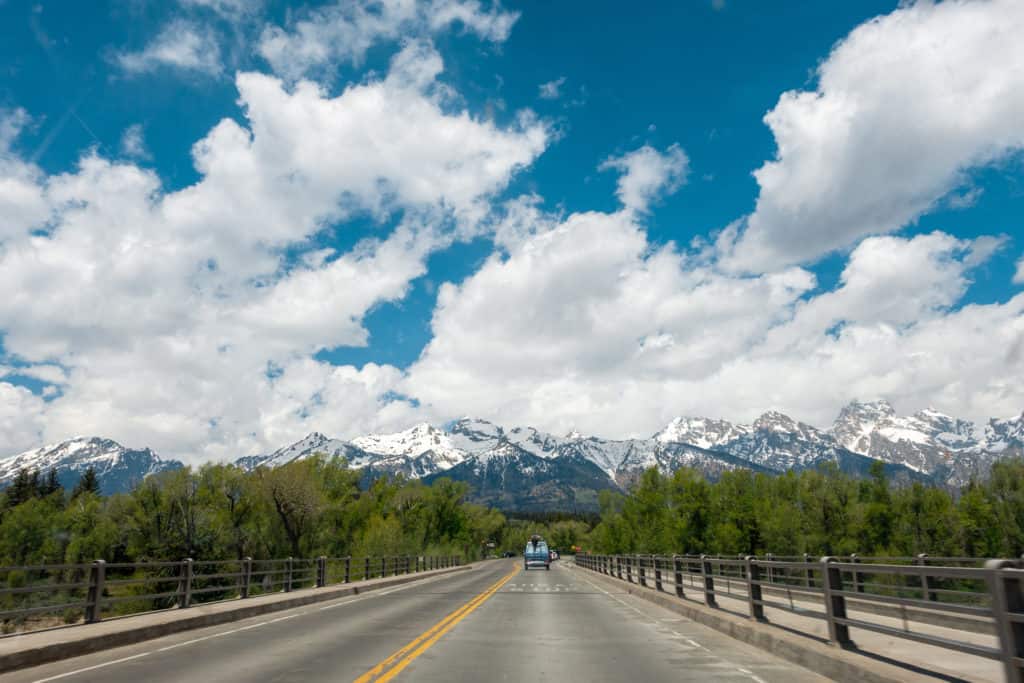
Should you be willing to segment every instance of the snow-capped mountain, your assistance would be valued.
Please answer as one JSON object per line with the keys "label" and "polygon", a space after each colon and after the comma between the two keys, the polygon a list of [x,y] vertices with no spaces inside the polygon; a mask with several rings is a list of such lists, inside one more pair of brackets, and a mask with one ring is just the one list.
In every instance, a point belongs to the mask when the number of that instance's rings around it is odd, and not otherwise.
{"label": "snow-capped mountain", "polygon": [[973,423],[947,415],[933,409],[922,410],[910,416],[898,416],[888,402],[880,400],[866,403],[854,401],[842,409],[830,432],[848,450],[891,463],[897,463],[957,486],[963,485],[973,476],[982,476],[997,458],[1024,454],[1024,414],[1016,418],[990,420],[982,436],[978,436]]}
{"label": "snow-capped mountain", "polygon": [[589,460],[573,456],[545,458],[530,452],[509,441],[504,441],[494,447],[477,452],[450,469],[432,474],[424,479],[428,483],[442,477],[470,484],[474,501],[508,510],[578,510],[595,511],[597,507],[597,492],[607,489],[615,490],[619,488],[602,470]]}
{"label": "snow-capped mountain", "polygon": [[366,455],[363,451],[346,441],[330,438],[318,432],[313,432],[302,439],[292,444],[281,448],[267,456],[248,456],[235,462],[244,469],[251,469],[261,465],[271,467],[275,467],[306,458],[316,453],[322,453],[329,457],[338,456],[344,457],[351,463]]}
{"label": "snow-capped mountain", "polygon": [[423,423],[401,432],[390,434],[376,434],[359,437],[352,440],[351,444],[366,453],[377,456],[376,461],[405,461],[420,458],[425,454],[431,453],[429,460],[434,468],[440,470],[448,469],[460,463],[466,456],[466,452],[453,444],[447,433],[428,424]]}
{"label": "snow-capped mountain", "polygon": [[109,494],[128,491],[146,477],[154,473],[184,467],[180,461],[162,459],[150,449],[129,449],[112,440],[98,437],[78,437],[56,444],[46,446],[7,458],[0,459],[0,486],[7,486],[17,475],[19,470],[36,471],[45,476],[50,470],[56,470],[59,482],[66,488],[72,488],[88,468],[92,467],[97,475],[102,493]]}
{"label": "snow-capped mountain", "polygon": [[330,438],[318,432],[313,432],[297,442],[281,448],[268,456],[246,456],[235,461],[236,465],[248,471],[260,466],[275,467],[307,458],[315,454],[344,457],[351,467],[368,470],[375,474],[402,474],[408,477],[418,478],[453,467],[466,458],[466,452],[452,445],[448,434],[428,424],[421,424],[402,432],[390,434],[375,434],[359,437],[351,441]]}
{"label": "snow-capped mountain", "polygon": [[[980,434],[972,423],[929,409],[901,418],[887,401],[853,402],[843,408],[829,431],[821,430],[776,411],[768,411],[749,424],[736,424],[720,419],[678,417],[650,438],[613,440],[572,432],[560,437],[528,426],[506,427],[468,416],[441,429],[425,423],[397,433],[364,435],[348,441],[315,432],[270,454],[245,456],[235,462],[244,469],[281,466],[319,453],[346,458],[351,467],[363,470],[366,478],[398,475],[432,481],[441,475],[470,483],[478,500],[521,509],[541,507],[595,509],[597,492],[605,488],[624,489],[645,469],[653,466],[667,474],[683,467],[693,467],[712,479],[739,468],[768,473],[813,468],[830,461],[846,472],[863,476],[877,459],[883,462],[890,477],[899,480],[927,480],[959,487],[975,476],[984,476],[997,458],[1024,455],[1024,414],[1012,419],[991,419]],[[108,439],[80,438],[0,460],[0,485],[11,480],[21,468],[45,472],[54,467],[65,486],[72,486],[90,464],[97,470],[104,492],[124,491],[151,473],[183,466],[177,461],[163,461],[149,449],[131,451]]]}
{"label": "snow-capped mountain", "polygon": [[696,446],[706,451],[729,454],[741,462],[750,463],[775,472],[813,467],[824,461],[836,462],[843,469],[860,470],[857,457],[838,443],[831,435],[776,411],[770,411],[761,415],[751,425],[735,424],[722,420],[681,417],[675,419],[664,429],[652,438],[661,444],[678,443]]}

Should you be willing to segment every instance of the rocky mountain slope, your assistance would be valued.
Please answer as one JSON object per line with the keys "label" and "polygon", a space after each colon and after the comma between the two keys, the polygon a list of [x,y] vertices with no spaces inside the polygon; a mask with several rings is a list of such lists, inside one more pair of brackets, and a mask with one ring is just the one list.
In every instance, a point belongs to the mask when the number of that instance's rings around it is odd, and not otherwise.
{"label": "rocky mountain slope", "polygon": [[147,476],[159,472],[184,467],[181,462],[174,460],[164,460],[148,448],[139,450],[126,448],[113,440],[96,437],[79,437],[0,460],[0,486],[6,486],[16,477],[20,469],[36,470],[45,476],[51,469],[56,470],[59,482],[67,489],[72,488],[89,467],[93,467],[98,477],[101,493],[108,494],[128,491]]}
{"label": "rocky mountain slope", "polygon": [[[530,427],[504,427],[481,419],[462,418],[442,429],[425,423],[394,434],[372,434],[346,441],[315,432],[268,455],[247,456],[235,462],[242,468],[275,467],[320,453],[344,457],[352,467],[362,469],[368,478],[399,475],[432,480],[442,475],[469,483],[477,500],[515,509],[594,509],[600,489],[624,489],[648,466],[670,473],[681,467],[693,467],[712,479],[738,467],[768,473],[814,468],[829,461],[850,474],[865,475],[875,459],[884,462],[889,476],[900,481],[920,480],[960,487],[973,476],[983,476],[997,458],[1024,455],[1024,417],[991,420],[980,431],[970,422],[927,409],[901,418],[886,401],[853,402],[844,407],[829,430],[821,430],[776,411],[767,411],[748,425],[701,417],[678,417],[648,439],[608,440],[573,432],[561,437]],[[0,460],[0,485],[13,479],[20,467],[45,471],[53,467],[70,486],[91,463],[96,469],[105,492],[124,490],[152,472],[182,466],[177,461],[163,461],[150,450],[129,450],[107,439],[76,439]]]}

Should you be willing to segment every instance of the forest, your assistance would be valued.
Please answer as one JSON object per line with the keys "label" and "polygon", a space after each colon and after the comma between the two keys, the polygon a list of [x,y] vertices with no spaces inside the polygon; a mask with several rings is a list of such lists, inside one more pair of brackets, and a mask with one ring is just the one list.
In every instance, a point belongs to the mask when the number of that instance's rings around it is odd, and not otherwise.
{"label": "forest", "polygon": [[653,468],[643,473],[629,495],[601,492],[601,520],[589,535],[589,547],[595,552],[606,553],[799,555],[805,553],[815,556],[857,554],[866,557],[904,557],[921,553],[945,557],[1019,557],[1024,551],[1024,459],[997,461],[988,479],[971,482],[958,492],[919,483],[895,486],[887,480],[881,463],[875,463],[868,478],[858,479],[829,467],[772,477],[743,470],[727,472],[717,482],[709,482],[692,469],[681,469],[666,477]]}
{"label": "forest", "polygon": [[601,516],[576,516],[563,513],[509,515],[467,502],[467,485],[440,478],[430,486],[415,480],[381,478],[361,487],[361,473],[340,459],[317,456],[276,468],[247,472],[232,465],[210,464],[148,476],[130,493],[101,497],[94,473],[88,472],[71,492],[61,488],[53,474],[23,472],[0,496],[0,564],[7,566],[54,563],[133,562],[193,558],[207,560],[418,555],[457,555],[470,560],[510,551],[519,554],[532,533],[542,533],[552,547],[569,552],[574,546],[601,553],[670,553],[817,555],[858,553],[863,556],[905,556],[927,553],[934,556],[1010,557],[1024,554],[1024,459],[996,462],[990,477],[955,492],[922,484],[894,485],[878,465],[868,478],[858,479],[829,468],[771,476],[736,469],[712,483],[690,468],[665,475],[652,468],[641,475],[628,494],[601,492]]}
{"label": "forest", "polygon": [[129,493],[104,497],[99,494],[95,474],[87,471],[73,491],[62,490],[53,474],[22,472],[0,498],[0,564],[11,566],[51,563],[83,563],[99,558],[112,562],[134,562],[193,558],[206,560],[257,559],[329,556],[459,555],[471,559],[479,558],[488,541],[499,541],[507,519],[499,512],[465,502],[466,485],[442,479],[427,487],[417,481],[378,479],[364,489],[360,487],[360,471],[349,469],[343,460],[313,457],[276,468],[259,468],[249,473],[233,465],[213,464],[159,473],[145,479]]}

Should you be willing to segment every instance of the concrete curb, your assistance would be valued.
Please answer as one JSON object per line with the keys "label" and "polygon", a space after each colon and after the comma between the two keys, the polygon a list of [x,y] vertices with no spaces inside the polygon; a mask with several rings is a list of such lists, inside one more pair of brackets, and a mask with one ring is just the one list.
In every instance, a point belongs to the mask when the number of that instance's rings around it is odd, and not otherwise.
{"label": "concrete curb", "polygon": [[[831,646],[812,639],[791,634],[769,625],[764,625],[701,605],[681,600],[673,594],[663,593],[572,565],[574,571],[582,571],[588,579],[626,592],[670,610],[701,624],[826,677],[838,681],[854,681],[866,683],[905,683],[909,681],[937,680],[934,676],[878,662],[866,660],[865,656]],[[943,672],[935,672],[939,678],[946,678]]]}
{"label": "concrete curb", "polygon": [[[89,624],[9,636],[0,640],[0,648],[25,643],[26,647],[8,652],[0,652],[0,674],[136,643],[185,631],[228,623],[268,613],[280,611],[442,576],[475,568],[475,563],[454,567],[361,582],[298,590],[290,593],[203,604],[179,610],[175,609],[145,613]],[[160,622],[147,625],[140,624],[147,618],[165,617]]]}

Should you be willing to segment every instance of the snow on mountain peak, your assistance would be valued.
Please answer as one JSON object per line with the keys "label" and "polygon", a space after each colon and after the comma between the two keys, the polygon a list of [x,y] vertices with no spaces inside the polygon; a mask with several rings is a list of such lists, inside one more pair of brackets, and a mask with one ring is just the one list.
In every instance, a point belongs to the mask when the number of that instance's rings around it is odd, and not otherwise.
{"label": "snow on mountain peak", "polygon": [[37,471],[44,474],[55,469],[63,486],[73,485],[90,466],[99,477],[102,491],[106,493],[125,491],[149,475],[163,470],[180,468],[182,463],[172,460],[163,460],[150,449],[129,449],[110,439],[99,437],[78,436],[62,442],[48,445],[0,460],[0,484],[14,480],[20,470]]}
{"label": "snow on mountain peak", "polygon": [[705,449],[710,449],[727,442],[747,432],[749,428],[725,421],[699,417],[676,417],[663,430],[654,435],[653,439],[662,444],[675,443],[687,443]]}
{"label": "snow on mountain peak", "polygon": [[432,452],[438,467],[444,469],[460,462],[466,457],[465,451],[453,444],[448,434],[427,423],[422,423],[404,431],[387,434],[373,434],[352,439],[352,445],[368,453],[393,458],[418,458],[428,452]]}

